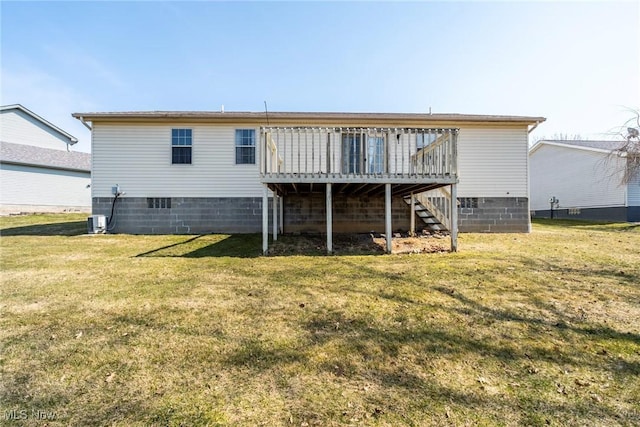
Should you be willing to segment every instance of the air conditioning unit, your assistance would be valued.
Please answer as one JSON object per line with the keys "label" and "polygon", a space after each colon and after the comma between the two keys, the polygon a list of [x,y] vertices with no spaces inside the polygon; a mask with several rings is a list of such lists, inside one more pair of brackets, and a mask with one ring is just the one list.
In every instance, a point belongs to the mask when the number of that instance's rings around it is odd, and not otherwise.
{"label": "air conditioning unit", "polygon": [[91,234],[106,233],[106,217],[103,215],[93,215],[88,217],[87,222],[88,229],[88,233]]}

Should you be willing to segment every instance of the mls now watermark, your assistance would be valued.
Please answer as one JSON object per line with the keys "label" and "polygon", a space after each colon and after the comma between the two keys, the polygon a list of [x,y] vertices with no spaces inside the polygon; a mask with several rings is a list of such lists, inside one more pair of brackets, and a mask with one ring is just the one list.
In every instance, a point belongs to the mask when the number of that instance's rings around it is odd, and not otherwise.
{"label": "mls now watermark", "polygon": [[14,410],[4,411],[4,420],[26,420],[30,419],[39,420],[55,420],[57,416],[56,412],[52,411],[47,411],[39,409],[33,409],[29,410],[22,409],[18,410]]}

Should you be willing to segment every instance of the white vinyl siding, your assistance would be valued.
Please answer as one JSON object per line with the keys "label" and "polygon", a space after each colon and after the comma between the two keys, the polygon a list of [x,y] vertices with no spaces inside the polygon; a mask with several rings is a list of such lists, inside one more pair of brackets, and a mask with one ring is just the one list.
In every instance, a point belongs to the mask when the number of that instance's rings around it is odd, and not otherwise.
{"label": "white vinyl siding", "polygon": [[526,126],[480,127],[460,126],[458,141],[458,172],[459,178],[458,197],[528,197],[528,173],[527,169],[528,135]]}
{"label": "white vinyl siding", "polygon": [[52,149],[63,150],[67,150],[67,144],[71,142],[58,132],[27,114],[19,110],[6,110],[0,112],[0,141],[5,142],[35,146]]}
{"label": "white vinyl siding", "polygon": [[[110,197],[112,187],[118,184],[126,194],[124,197],[261,197],[263,187],[260,181],[258,164],[236,166],[235,161],[235,129],[248,126],[214,125],[191,123],[169,124],[128,124],[122,123],[110,124],[97,122],[93,126],[92,143],[93,197]],[[192,151],[193,163],[188,165],[171,165],[171,132],[172,128],[188,128],[193,130]],[[259,158],[259,147],[256,147],[256,158]],[[257,136],[260,128],[255,127]]]}
{"label": "white vinyl siding", "polygon": [[0,204],[5,205],[87,207],[91,206],[90,189],[86,187],[91,183],[89,172],[69,171],[10,164],[2,164],[0,170]]}
{"label": "white vinyl siding", "polygon": [[[259,172],[261,142],[259,126],[190,123],[144,124],[95,122],[93,126],[92,142],[93,164],[93,197],[110,197],[112,187],[118,184],[128,197],[260,197],[262,193]],[[461,126],[458,142],[459,197],[528,197],[527,153],[528,143],[526,126],[466,126]],[[169,144],[172,128],[193,128],[193,165],[171,165],[171,152]],[[256,142],[256,165],[236,165],[235,130],[255,128]],[[318,166],[311,161],[311,147],[301,151],[288,143],[278,155],[297,164],[299,154],[304,165],[306,154],[309,170],[317,170]],[[316,140],[315,163],[326,156],[326,133],[320,141]],[[395,158],[395,144],[390,144],[391,158]],[[336,160],[331,168],[341,167],[340,161]],[[443,127],[458,127],[454,122]],[[341,151],[341,146],[337,146],[337,156]],[[409,163],[404,167],[408,171]]]}
{"label": "white vinyl siding", "polygon": [[620,185],[621,179],[619,158],[609,159],[607,154],[583,149],[555,146],[544,144],[530,154],[531,196],[531,210],[546,210],[550,208],[549,199],[554,196],[560,200],[559,208],[567,208],[624,207],[626,200],[626,190],[624,185]]}
{"label": "white vinyl siding", "polygon": [[628,206],[640,206],[640,173],[638,173],[631,182],[629,182],[627,186],[628,202]]}

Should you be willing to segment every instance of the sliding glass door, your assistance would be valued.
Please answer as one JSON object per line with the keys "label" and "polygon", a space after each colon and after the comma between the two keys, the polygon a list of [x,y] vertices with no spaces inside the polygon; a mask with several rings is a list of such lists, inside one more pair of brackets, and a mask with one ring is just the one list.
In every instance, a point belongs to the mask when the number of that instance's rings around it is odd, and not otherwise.
{"label": "sliding glass door", "polygon": [[342,133],[342,140],[343,168],[343,173],[350,174],[379,174],[384,172],[384,137],[380,136],[372,136],[361,133]]}

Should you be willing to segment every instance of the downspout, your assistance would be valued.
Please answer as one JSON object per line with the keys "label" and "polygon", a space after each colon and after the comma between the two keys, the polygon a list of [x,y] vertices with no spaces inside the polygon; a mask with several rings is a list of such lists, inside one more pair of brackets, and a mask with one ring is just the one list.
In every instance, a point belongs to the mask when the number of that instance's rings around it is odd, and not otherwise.
{"label": "downspout", "polygon": [[78,118],[83,125],[89,130],[92,131],[92,127],[86,122],[82,116],[79,116]]}
{"label": "downspout", "polygon": [[[539,124],[543,122],[544,121],[537,121],[533,126],[533,127],[528,130],[528,134],[529,134],[538,127]],[[80,118],[81,120],[82,122],[82,118]]]}
{"label": "downspout", "polygon": [[[529,214],[529,218],[531,213],[530,200],[530,168],[529,161],[530,163],[529,154],[529,143],[527,140],[527,154],[526,158],[527,176],[527,207]],[[537,128],[539,124],[543,122],[544,120],[540,121],[536,121],[532,128],[527,130],[529,135]],[[528,228],[528,232],[531,232],[531,221],[529,220],[528,223],[529,223]]]}

